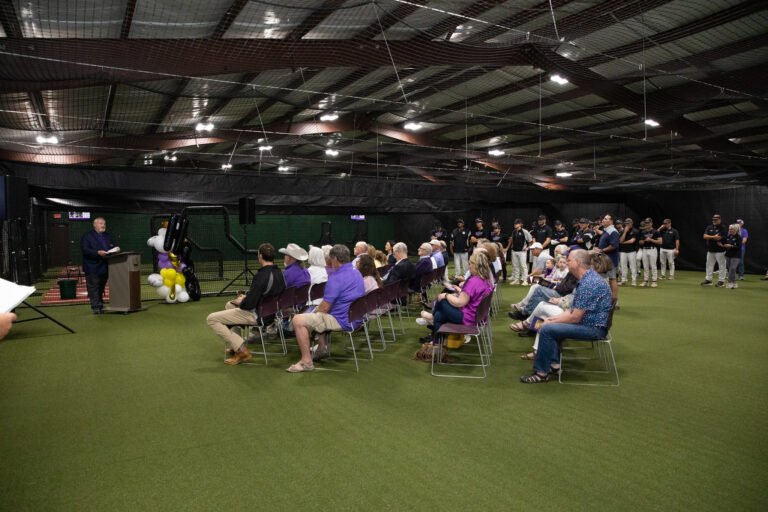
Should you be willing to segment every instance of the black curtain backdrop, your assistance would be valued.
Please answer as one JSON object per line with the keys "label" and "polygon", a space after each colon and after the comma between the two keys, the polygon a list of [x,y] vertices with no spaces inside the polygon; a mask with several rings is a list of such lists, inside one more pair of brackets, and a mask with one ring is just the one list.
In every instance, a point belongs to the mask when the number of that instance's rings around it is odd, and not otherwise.
{"label": "black curtain backdrop", "polygon": [[438,221],[447,230],[454,229],[456,217],[462,217],[470,227],[475,217],[483,217],[488,227],[493,218],[499,219],[505,230],[511,229],[514,217],[521,217],[529,227],[540,213],[548,215],[551,225],[558,217],[568,225],[573,217],[595,218],[607,212],[622,217],[642,218],[650,216],[658,227],[663,217],[670,217],[681,234],[681,252],[677,265],[683,269],[704,269],[705,251],[702,234],[713,213],[720,213],[725,224],[743,218],[750,233],[746,261],[747,272],[763,274],[768,266],[768,245],[764,236],[768,226],[768,186],[750,186],[714,191],[670,192],[598,193],[582,194],[545,190],[532,185],[509,188],[478,187],[473,185],[393,182],[385,180],[304,178],[300,176],[280,177],[265,177],[246,172],[223,173],[209,170],[68,168],[5,162],[6,172],[28,179],[35,203],[45,209],[72,209],[97,208],[107,211],[134,212],[164,212],[194,205],[225,205],[235,210],[240,197],[256,198],[257,214],[274,213],[289,214],[361,214],[394,216],[397,220],[394,238],[406,242],[413,254],[419,243],[428,240],[429,233]]}

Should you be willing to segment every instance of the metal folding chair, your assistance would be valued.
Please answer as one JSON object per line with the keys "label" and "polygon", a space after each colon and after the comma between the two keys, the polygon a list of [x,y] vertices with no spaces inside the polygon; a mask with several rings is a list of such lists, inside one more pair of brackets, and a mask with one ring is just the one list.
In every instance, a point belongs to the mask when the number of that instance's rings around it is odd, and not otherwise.
{"label": "metal folding chair", "polygon": [[[367,314],[368,302],[365,295],[355,300],[350,306],[348,315],[349,323],[353,326],[351,329],[340,331],[349,336],[350,344],[356,367],[356,371],[359,372],[359,365],[355,343],[354,334],[360,332],[364,332],[370,356],[369,360],[373,360],[374,355],[368,331],[368,321]],[[331,353],[331,334],[336,331],[331,331],[326,334],[328,334],[327,345],[329,354],[332,359],[350,359],[345,357],[333,357]]]}
{"label": "metal folding chair", "polygon": [[[490,344],[491,334],[490,311],[493,298],[491,292],[483,298],[478,307],[474,325],[469,325],[447,323],[442,325],[437,334],[447,335],[451,334],[468,335],[475,339],[480,363],[456,362],[444,362],[436,360],[447,347],[444,342],[439,349],[435,348],[432,353],[431,372],[432,376],[460,378],[485,378],[487,374],[486,367],[490,366],[490,355],[491,351]],[[480,367],[483,375],[468,375],[453,373],[439,373],[439,366],[468,367]]]}
{"label": "metal folding chair", "polygon": [[[265,365],[268,364],[268,354],[280,354],[284,356],[287,355],[287,348],[282,327],[282,320],[280,312],[279,300],[279,296],[274,296],[270,297],[263,297],[257,309],[257,323],[253,325],[240,326],[242,330],[246,333],[245,339],[247,343],[249,333],[254,328],[258,330],[262,351],[255,351],[251,350],[251,354],[264,356]],[[266,346],[267,344],[264,336],[266,327],[272,323],[267,321],[273,318],[276,323],[281,347],[281,353],[275,352],[268,352]]]}
{"label": "metal folding chair", "polygon": [[[558,377],[558,382],[562,384],[597,386],[620,386],[620,379],[612,346],[612,338],[610,330],[612,326],[613,316],[615,309],[616,301],[613,301],[608,320],[605,337],[597,340],[590,340],[566,339],[560,341],[560,371]],[[586,373],[609,374],[613,373],[613,377],[610,382],[586,382],[564,381],[562,376],[566,373]],[[594,356],[590,358],[581,357],[575,358],[565,357],[564,353],[573,348],[564,345],[576,342],[591,344],[591,347],[594,351]],[[591,360],[599,361],[599,369],[570,368],[566,371],[565,362],[578,360],[587,364]]]}

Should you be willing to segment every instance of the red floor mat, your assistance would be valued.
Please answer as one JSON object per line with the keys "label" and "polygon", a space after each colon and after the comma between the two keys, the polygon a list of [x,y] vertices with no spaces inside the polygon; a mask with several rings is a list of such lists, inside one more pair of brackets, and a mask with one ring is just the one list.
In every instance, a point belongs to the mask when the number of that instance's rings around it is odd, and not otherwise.
{"label": "red floor mat", "polygon": [[[85,277],[77,267],[71,268],[64,267],[59,274],[58,279],[78,279],[75,299],[68,299],[64,300],[60,298],[60,290],[56,282],[44,293],[40,305],[51,305],[89,304],[85,282]],[[109,302],[109,284],[106,285],[104,296],[104,303]]]}

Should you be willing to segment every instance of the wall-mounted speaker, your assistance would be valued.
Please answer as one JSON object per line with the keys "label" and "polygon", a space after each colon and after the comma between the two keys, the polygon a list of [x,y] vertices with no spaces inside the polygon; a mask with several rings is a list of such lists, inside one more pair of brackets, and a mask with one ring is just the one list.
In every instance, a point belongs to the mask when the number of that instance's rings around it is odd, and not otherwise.
{"label": "wall-mounted speaker", "polygon": [[0,210],[0,220],[15,220],[19,219],[28,220],[29,216],[29,208],[30,202],[29,198],[28,183],[26,179],[8,175],[0,179]]}

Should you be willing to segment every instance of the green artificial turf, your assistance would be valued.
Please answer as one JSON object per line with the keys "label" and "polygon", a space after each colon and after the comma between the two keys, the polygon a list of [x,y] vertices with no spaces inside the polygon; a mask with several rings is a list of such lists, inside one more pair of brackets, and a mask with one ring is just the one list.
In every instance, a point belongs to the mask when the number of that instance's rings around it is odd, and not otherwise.
{"label": "green artificial turf", "polygon": [[405,335],[355,373],[352,361],[324,363],[326,370],[292,376],[283,370],[298,359],[295,344],[287,357],[273,356],[266,367],[256,357],[249,366],[229,367],[222,364],[222,344],[205,325],[206,314],[220,308],[224,299],[211,298],[188,304],[145,303],[145,312],[92,316],[87,305],[45,309],[78,331],[72,336],[47,320],[18,324],[0,347],[0,511],[411,510],[767,510],[768,474],[766,390],[768,284],[751,275],[736,291],[699,286],[702,274],[681,272],[675,282],[662,281],[658,289],[622,288],[613,331],[621,387],[592,387],[518,383],[518,377],[531,369],[519,356],[529,348],[531,339],[517,337],[507,329],[506,307],[525,292],[520,286],[501,285],[504,308],[494,321],[495,351],[487,380],[432,378],[428,365],[410,359],[424,330],[408,321]]}

